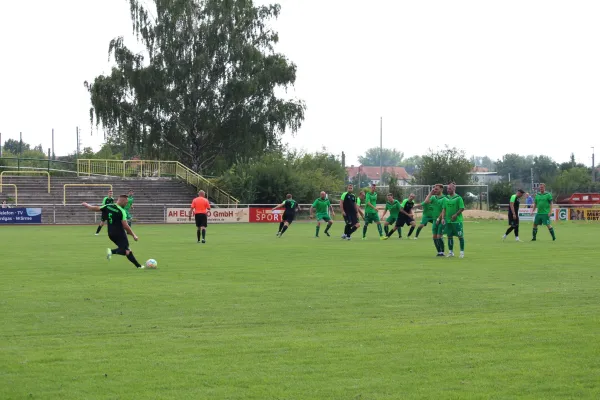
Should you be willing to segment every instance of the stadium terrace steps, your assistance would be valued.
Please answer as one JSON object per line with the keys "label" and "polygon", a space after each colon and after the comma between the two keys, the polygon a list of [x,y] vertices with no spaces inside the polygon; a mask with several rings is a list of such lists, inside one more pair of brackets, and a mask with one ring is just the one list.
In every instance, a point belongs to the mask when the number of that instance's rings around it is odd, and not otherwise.
{"label": "stadium terrace steps", "polygon": [[[141,223],[164,222],[164,214],[167,206],[188,205],[196,194],[195,189],[178,180],[170,178],[126,178],[104,177],[51,177],[51,189],[49,194],[47,177],[29,176],[4,176],[2,180],[3,184],[16,184],[18,189],[18,207],[42,207],[42,223],[73,224],[93,224],[99,222],[99,214],[87,210],[79,204],[85,202],[99,206],[107,193],[109,186],[68,186],[66,190],[66,205],[63,205],[64,193],[64,184],[71,184],[112,185],[114,196],[127,193],[129,189],[133,189],[135,200],[132,212],[134,219],[134,223]],[[14,187],[4,186],[3,191],[0,195],[0,201],[8,200],[9,204],[14,204]]]}

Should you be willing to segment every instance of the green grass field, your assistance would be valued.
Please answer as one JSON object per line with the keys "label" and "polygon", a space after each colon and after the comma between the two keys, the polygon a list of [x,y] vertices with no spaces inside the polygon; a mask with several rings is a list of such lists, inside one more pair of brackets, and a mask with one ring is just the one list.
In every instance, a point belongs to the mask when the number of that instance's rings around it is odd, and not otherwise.
{"label": "green grass field", "polygon": [[334,236],[315,239],[313,224],[294,224],[281,240],[275,237],[276,226],[259,224],[209,226],[208,244],[196,244],[194,226],[133,226],[141,240],[131,246],[140,261],[156,257],[159,270],[137,270],[123,257],[103,258],[109,243],[105,229],[95,238],[93,226],[0,227],[1,260],[0,399],[511,399],[600,399],[600,273],[598,267],[598,224],[557,223],[557,242],[552,242],[546,229],[541,227],[537,242],[530,243],[531,224],[521,225],[523,243],[500,241],[506,223],[494,222],[466,222],[466,259],[436,258],[428,226],[417,240],[379,241],[373,226],[367,240],[340,241],[341,223],[332,229]]}

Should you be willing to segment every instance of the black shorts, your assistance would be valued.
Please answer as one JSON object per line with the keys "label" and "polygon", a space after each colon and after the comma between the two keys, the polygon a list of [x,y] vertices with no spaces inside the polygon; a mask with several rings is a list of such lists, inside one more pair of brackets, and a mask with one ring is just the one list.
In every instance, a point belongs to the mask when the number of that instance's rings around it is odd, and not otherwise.
{"label": "black shorts", "polygon": [[403,214],[400,214],[396,222],[396,227],[402,227],[405,225],[410,225],[413,221],[414,223],[414,219],[410,217]]}
{"label": "black shorts", "polygon": [[129,244],[128,239],[126,234],[110,234],[109,232],[109,239],[121,250],[129,250]]}
{"label": "black shorts", "polygon": [[514,227],[518,226],[519,224],[519,219],[514,217],[511,212],[510,214],[509,212],[508,217],[508,222],[509,226]]}
{"label": "black shorts", "polygon": [[286,213],[284,212],[282,217],[282,221],[287,223],[290,224],[294,221],[295,217],[295,214]]}
{"label": "black shorts", "polygon": [[195,221],[196,227],[207,227],[207,214],[195,214]]}
{"label": "black shorts", "polygon": [[348,214],[348,212],[344,218],[347,225],[355,226],[356,225],[359,223],[358,216],[358,214]]}

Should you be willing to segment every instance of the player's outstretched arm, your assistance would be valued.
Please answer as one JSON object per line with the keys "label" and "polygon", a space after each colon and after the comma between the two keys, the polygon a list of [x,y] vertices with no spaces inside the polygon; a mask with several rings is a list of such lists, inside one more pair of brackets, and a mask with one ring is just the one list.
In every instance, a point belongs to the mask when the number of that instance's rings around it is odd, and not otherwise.
{"label": "player's outstretched arm", "polygon": [[84,202],[81,204],[89,210],[92,211],[97,211],[95,212],[101,211],[101,207],[97,206],[93,206],[88,204],[89,203]]}
{"label": "player's outstretched arm", "polygon": [[272,207],[272,211],[274,211],[280,208],[284,207],[285,203],[286,202],[282,203],[278,205],[273,208]]}
{"label": "player's outstretched arm", "polygon": [[138,241],[138,238],[132,230],[128,224],[126,220],[122,220],[122,225],[125,230],[127,233],[128,234],[133,237],[135,241]]}

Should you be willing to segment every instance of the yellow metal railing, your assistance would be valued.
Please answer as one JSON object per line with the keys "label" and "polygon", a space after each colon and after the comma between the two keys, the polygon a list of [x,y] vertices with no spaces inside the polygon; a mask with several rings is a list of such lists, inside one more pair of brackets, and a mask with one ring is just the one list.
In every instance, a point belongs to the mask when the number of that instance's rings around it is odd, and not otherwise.
{"label": "yellow metal railing", "polygon": [[109,187],[111,191],[113,188],[111,184],[65,184],[63,187],[63,205],[66,205],[66,191],[67,187]]}
{"label": "yellow metal railing", "polygon": [[179,162],[175,161],[130,160],[109,160],[81,159],[77,161],[77,172],[78,176],[88,176],[95,175],[110,176],[133,177],[176,177],[191,185],[195,186],[199,190],[204,190],[208,197],[212,197],[217,204],[238,204],[239,200],[219,188],[210,181]]}
{"label": "yellow metal railing", "polygon": [[4,186],[10,186],[14,188],[15,195],[14,200],[15,205],[18,205],[18,190],[17,185],[13,184],[1,184],[0,182],[0,188],[2,188]]}
{"label": "yellow metal railing", "polygon": [[49,194],[51,190],[50,174],[46,171],[4,171],[0,173],[0,193],[2,193],[2,184],[3,176],[6,174],[42,174],[47,175],[47,188]]}

